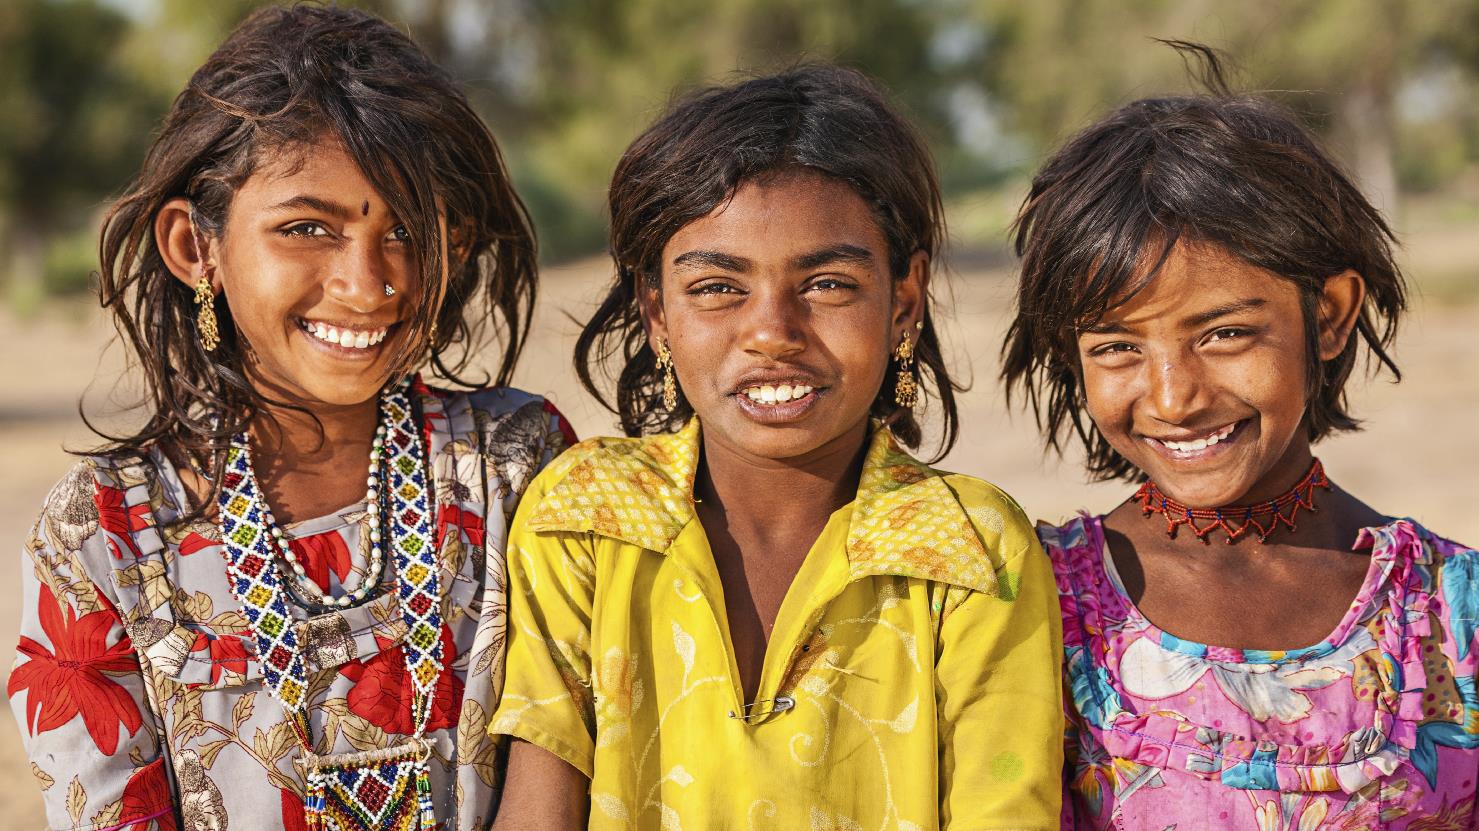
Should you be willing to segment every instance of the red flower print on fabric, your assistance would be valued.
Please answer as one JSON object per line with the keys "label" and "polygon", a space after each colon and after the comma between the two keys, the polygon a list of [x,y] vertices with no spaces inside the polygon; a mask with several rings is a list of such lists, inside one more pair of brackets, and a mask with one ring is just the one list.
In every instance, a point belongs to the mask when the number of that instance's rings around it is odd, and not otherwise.
{"label": "red flower print on fabric", "polygon": [[198,652],[208,649],[211,665],[211,684],[216,685],[220,683],[223,671],[229,671],[243,676],[246,672],[248,654],[246,644],[241,638],[231,637],[219,637],[212,639],[205,632],[197,633],[190,652]]}
{"label": "red flower print on fabric", "polygon": [[138,769],[132,774],[123,792],[121,813],[117,827],[133,831],[148,831],[151,821],[158,823],[159,831],[173,831],[177,828],[172,807],[172,796],[165,761],[162,757]]}
{"label": "red flower print on fabric", "polygon": [[139,673],[139,663],[126,634],[110,647],[106,642],[109,631],[115,624],[122,625],[115,610],[104,598],[105,609],[78,617],[70,605],[63,611],[49,587],[42,584],[36,612],[40,623],[55,652],[27,636],[21,636],[17,652],[30,659],[14,669],[6,689],[10,697],[26,690],[27,728],[34,735],[61,727],[80,715],[99,751],[110,756],[116,752],[119,741],[118,727],[121,722],[131,737],[140,729],[143,720],[135,702],[124,687],[106,675]]}
{"label": "red flower print on fabric", "polygon": [[[403,648],[376,635],[381,652],[366,660],[347,663],[340,667],[340,672],[356,683],[346,696],[349,710],[391,734],[411,735],[414,731],[412,708],[414,688],[406,668]],[[463,694],[463,681],[450,669],[458,654],[450,628],[444,624],[442,628],[443,671],[439,674],[426,732],[457,726]]]}
{"label": "red flower print on fabric", "polygon": [[116,540],[122,540],[135,558],[142,557],[141,551],[134,542],[131,533],[150,526],[150,505],[146,502],[129,507],[125,505],[125,494],[123,490],[106,486],[95,482],[95,501],[99,514],[99,524],[106,532],[107,545],[116,559],[122,559],[122,552]]}
{"label": "red flower print on fabric", "polygon": [[304,801],[302,797],[286,789],[280,789],[280,800],[281,826],[284,831],[308,831]]}
{"label": "red flower print on fabric", "polygon": [[289,547],[305,570],[305,576],[321,589],[326,591],[330,589],[329,572],[333,571],[342,586],[352,570],[351,554],[344,537],[335,530],[321,533],[289,541]]}
{"label": "red flower print on fabric", "polygon": [[182,556],[189,556],[208,547],[219,544],[218,542],[195,532],[189,532],[182,540],[179,547],[179,551]]}
{"label": "red flower print on fabric", "polygon": [[450,535],[460,531],[465,532],[471,544],[480,548],[485,545],[485,527],[483,518],[472,512],[466,511],[455,505],[443,505],[438,516],[438,548],[444,547]]}

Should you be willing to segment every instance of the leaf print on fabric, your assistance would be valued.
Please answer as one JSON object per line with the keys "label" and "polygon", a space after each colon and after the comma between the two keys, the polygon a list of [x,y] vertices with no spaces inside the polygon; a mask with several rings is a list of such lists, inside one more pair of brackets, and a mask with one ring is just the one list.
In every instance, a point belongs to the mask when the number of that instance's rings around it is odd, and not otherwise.
{"label": "leaf print on fabric", "polygon": [[78,463],[48,495],[42,514],[42,523],[53,547],[59,552],[75,552],[81,548],[85,540],[93,535],[98,530],[98,512],[94,497],[96,484],[91,466]]}
{"label": "leaf print on fabric", "polygon": [[63,610],[48,587],[41,585],[36,612],[41,627],[55,651],[23,635],[17,651],[30,659],[13,670],[7,686],[8,696],[26,690],[27,727],[32,736],[58,728],[80,715],[98,750],[111,757],[118,748],[120,723],[131,737],[142,727],[142,717],[132,695],[120,684],[108,678],[108,674],[130,675],[139,672],[139,663],[126,634],[110,646],[106,639],[113,625],[121,623],[112,606],[80,617],[69,607]]}
{"label": "leaf print on fabric", "polygon": [[1210,671],[1225,697],[1260,723],[1274,718],[1287,725],[1309,715],[1312,704],[1305,692],[1321,689],[1343,678],[1351,678],[1355,671],[1354,661],[1359,654],[1376,648],[1377,644],[1366,629],[1356,629],[1340,647],[1325,656],[1287,665],[1273,664],[1233,664],[1210,660],[1183,652],[1165,649],[1147,638],[1136,639],[1125,651],[1120,661],[1120,676],[1127,692],[1135,696],[1148,699],[1165,699],[1184,693]]}
{"label": "leaf print on fabric", "polygon": [[86,806],[87,792],[79,777],[74,777],[69,785],[66,805],[68,813],[75,824],[80,824],[82,816]]}
{"label": "leaf print on fabric", "polygon": [[684,685],[686,686],[688,676],[691,672],[694,664],[696,647],[694,640],[680,625],[677,621],[673,621],[672,626],[674,647],[677,654],[683,663],[684,671]]}
{"label": "leaf print on fabric", "polygon": [[1479,552],[1468,550],[1451,556],[1445,560],[1442,583],[1443,597],[1449,611],[1449,616],[1458,656],[1461,660],[1466,658],[1473,647],[1475,631],[1479,626]]}
{"label": "leaf print on fabric", "polygon": [[170,780],[162,757],[134,771],[124,789],[121,804],[121,813],[116,822],[127,827],[129,831],[148,831],[151,822],[157,822],[160,831],[172,830],[176,828],[175,816],[171,810],[172,802]]}
{"label": "leaf print on fabric", "polygon": [[[376,634],[375,638],[381,651],[368,659],[344,663],[338,671],[356,683],[346,696],[349,710],[385,732],[410,736],[415,730],[412,708],[414,688],[406,668],[403,647]],[[456,727],[463,695],[463,680],[452,672],[442,672],[439,676],[426,729],[430,731]],[[456,662],[457,650],[449,627],[443,624],[441,635],[443,655],[447,666]]]}

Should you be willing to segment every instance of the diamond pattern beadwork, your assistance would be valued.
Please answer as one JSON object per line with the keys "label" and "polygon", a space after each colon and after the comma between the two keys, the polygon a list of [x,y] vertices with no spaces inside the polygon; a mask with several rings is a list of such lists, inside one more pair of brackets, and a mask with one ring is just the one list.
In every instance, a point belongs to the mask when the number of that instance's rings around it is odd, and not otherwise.
{"label": "diamond pattern beadwork", "polygon": [[[388,495],[387,521],[400,611],[409,633],[403,644],[405,665],[413,683],[414,742],[422,742],[442,664],[440,597],[438,553],[432,537],[432,497],[428,485],[423,444],[404,385],[385,390],[380,401]],[[267,689],[284,707],[304,753],[311,757],[312,745],[308,731],[307,664],[288,606],[268,509],[252,465],[248,436],[243,432],[232,439],[218,502],[220,528],[229,586],[251,626]],[[326,756],[311,776],[305,806],[310,828],[338,831],[429,829],[435,825],[423,752],[340,762]]]}

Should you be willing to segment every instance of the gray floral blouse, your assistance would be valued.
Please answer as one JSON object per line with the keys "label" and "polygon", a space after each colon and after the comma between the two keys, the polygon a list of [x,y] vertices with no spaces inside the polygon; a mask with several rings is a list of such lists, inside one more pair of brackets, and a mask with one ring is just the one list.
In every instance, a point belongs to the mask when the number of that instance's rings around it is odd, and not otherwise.
{"label": "gray floral blouse", "polygon": [[[169,461],[155,449],[140,463],[95,456],[78,464],[53,490],[25,546],[23,561],[24,610],[17,659],[7,690],[53,827],[91,831],[173,829],[225,831],[304,828],[303,783],[292,762],[301,752],[282,707],[264,688],[248,624],[228,588],[217,528],[212,521],[182,522],[188,497]],[[484,729],[502,683],[506,622],[504,548],[507,522],[532,475],[574,439],[565,420],[545,400],[508,388],[449,394],[416,383],[429,444],[443,585],[443,650],[448,662],[438,682],[427,732],[434,748],[430,769],[436,815],[444,829],[483,829],[491,822],[500,783],[499,750]],[[314,615],[294,609],[310,670],[312,736],[319,754],[386,748],[412,732],[411,689],[400,645],[405,629],[388,580],[376,596],[356,607]],[[286,527],[292,550],[311,578],[335,597],[359,584],[369,557],[365,505]]]}

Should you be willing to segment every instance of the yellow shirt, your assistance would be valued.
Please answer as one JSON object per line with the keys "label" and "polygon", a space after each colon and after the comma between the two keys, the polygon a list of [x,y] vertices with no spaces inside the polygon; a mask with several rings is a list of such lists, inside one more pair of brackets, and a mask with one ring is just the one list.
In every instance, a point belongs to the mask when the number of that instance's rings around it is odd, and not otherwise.
{"label": "yellow shirt", "polygon": [[700,449],[697,421],[675,435],[586,441],[558,459],[530,485],[509,535],[509,642],[506,683],[489,732],[522,738],[561,757],[591,778],[591,829],[1057,829],[1062,758],[1061,633],[1053,576],[1028,520],[1011,498],[979,479],[936,472],[902,452],[885,429],[873,434],[855,501],[835,512],[807,555],[783,602],[767,649],[755,702],[742,702],[719,574],[690,497]]}

